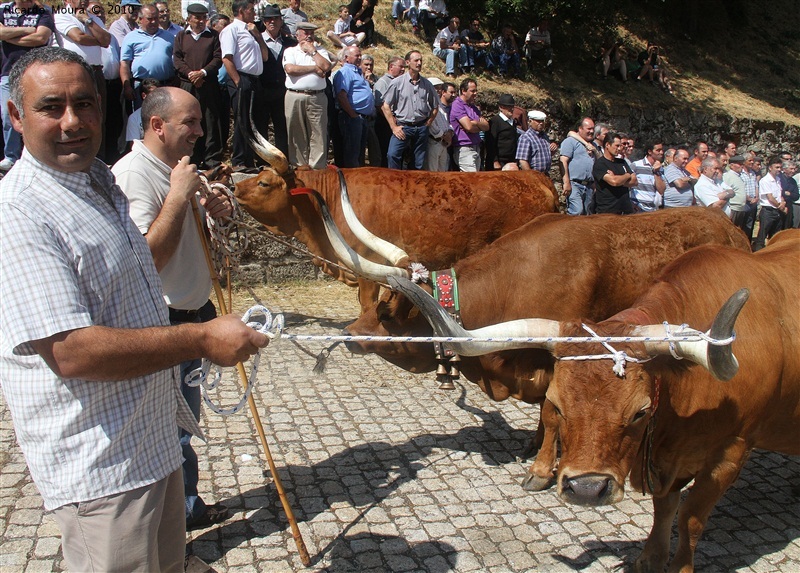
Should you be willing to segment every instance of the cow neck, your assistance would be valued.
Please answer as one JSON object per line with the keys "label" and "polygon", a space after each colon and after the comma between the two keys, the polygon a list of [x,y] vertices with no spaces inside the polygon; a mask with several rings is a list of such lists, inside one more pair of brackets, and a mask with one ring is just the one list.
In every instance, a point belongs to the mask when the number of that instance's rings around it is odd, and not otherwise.
{"label": "cow neck", "polygon": [[[322,219],[309,195],[291,195],[293,208],[296,212],[298,221],[300,222],[292,236],[306,245],[311,252],[332,261],[339,261],[338,257],[328,239]],[[315,190],[320,193],[327,204],[332,216],[336,219],[337,202],[331,202],[328,195],[327,174],[327,169],[321,178],[314,177],[315,171],[303,171],[304,178],[295,177],[294,181],[295,185],[292,189],[306,189]],[[328,275],[337,276],[344,276],[343,270],[329,269]]]}
{"label": "cow neck", "polygon": [[655,420],[660,399],[661,385],[661,376],[654,376],[654,396],[651,408],[651,416],[648,422],[644,442],[644,448],[642,464],[642,479],[643,493],[646,493],[645,488],[653,495],[654,489],[653,475],[655,471],[653,456],[653,444]]}

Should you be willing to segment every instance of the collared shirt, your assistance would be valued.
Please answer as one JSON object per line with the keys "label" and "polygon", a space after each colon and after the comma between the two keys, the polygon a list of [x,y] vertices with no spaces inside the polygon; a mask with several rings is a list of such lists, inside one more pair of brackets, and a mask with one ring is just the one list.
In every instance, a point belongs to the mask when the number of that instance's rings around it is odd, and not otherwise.
{"label": "collared shirt", "polygon": [[678,179],[691,177],[689,172],[684,169],[678,167],[673,162],[664,169],[664,175],[667,185],[664,195],[664,207],[677,207],[692,206],[694,195],[691,184],[683,189],[677,188],[673,183]]}
{"label": "collared shirt", "polygon": [[392,111],[397,122],[408,123],[418,123],[429,119],[434,109],[438,109],[438,97],[430,81],[420,75],[417,85],[413,83],[410,74],[407,72],[392,80],[384,96],[384,101]]}
{"label": "collared shirt", "polygon": [[155,34],[151,35],[140,29],[134,30],[125,36],[125,40],[121,47],[120,60],[129,62],[133,78],[138,79],[151,78],[162,81],[172,78],[176,74],[172,60],[174,37],[159,28]]}
{"label": "collared shirt", "polygon": [[303,22],[309,22],[308,17],[306,13],[301,10],[294,11],[289,7],[280,10],[285,24],[289,29],[292,35],[296,35],[296,28],[298,23]]}
{"label": "collared shirt", "polygon": [[184,21],[188,20],[188,6],[194,3],[198,3],[205,6],[208,10],[208,17],[209,19],[214,16],[217,12],[217,8],[214,0],[181,0],[181,14]]}
{"label": "collared shirt", "polygon": [[[287,73],[285,83],[286,89],[301,90],[324,90],[326,87],[326,80],[313,72],[310,72],[305,74],[297,76],[293,76]],[[292,64],[300,66],[307,66],[316,65],[314,57],[306,53],[298,46],[294,46],[285,50],[282,64],[285,70],[287,64]],[[332,61],[329,54],[324,48],[317,46],[316,52],[329,61]]]}
{"label": "collared shirt", "polygon": [[[102,65],[102,47],[98,45],[94,46],[81,45],[74,42],[67,36],[71,30],[76,29],[85,34],[90,35],[89,30],[90,27],[82,23],[71,13],[58,11],[55,15],[54,20],[60,43],[63,47],[80,55],[91,65]],[[89,17],[93,23],[92,26],[105,30],[105,26],[99,18],[92,14],[88,14]]]}
{"label": "collared shirt", "polygon": [[516,159],[527,161],[530,165],[531,169],[545,173],[549,172],[552,164],[552,155],[550,151],[550,144],[548,136],[530,127],[519,138],[517,146]]}
{"label": "collared shirt", "polygon": [[526,36],[525,41],[527,43],[539,42],[543,42],[542,46],[535,45],[534,49],[543,49],[543,48],[551,45],[551,37],[549,31],[542,31],[537,27],[530,29]]}
{"label": "collared shirt", "polygon": [[[119,186],[130,202],[130,216],[142,234],[146,234],[159,214],[170,189],[170,176],[172,169],[155,156],[141,141],[134,141],[131,152],[122,157],[111,169]],[[184,215],[180,237],[175,252],[159,273],[163,287],[164,299],[171,308],[187,310],[198,310],[208,299],[212,285],[209,273],[204,261],[204,251],[191,208],[186,208]]]}
{"label": "collared shirt", "polygon": [[384,102],[384,96],[391,82],[395,78],[388,73],[386,73],[376,81],[373,87],[373,91],[376,107],[382,106]]}
{"label": "collared shirt", "polygon": [[[642,211],[655,211],[661,203],[661,199],[655,186],[655,174],[652,169],[652,165],[645,157],[640,160],[633,162],[632,167],[633,171],[637,178],[637,187],[630,190],[631,202]],[[657,172],[663,179],[663,168]]]}
{"label": "collared shirt", "polygon": [[167,29],[159,28],[163,31],[171,35],[174,39],[180,31],[184,30],[181,26],[171,21],[169,26]]}
{"label": "collared shirt", "polygon": [[201,70],[211,82],[216,82],[218,73],[222,65],[221,48],[218,33],[206,27],[200,34],[196,34],[188,27],[177,35],[174,44],[173,63],[177,73],[184,81],[188,81],[189,72]]}
{"label": "collared shirt", "polygon": [[442,138],[447,132],[452,131],[449,121],[450,106],[446,106],[440,102],[438,108],[438,113],[429,127],[429,135],[435,138]]}
{"label": "collared shirt", "polygon": [[745,183],[747,198],[751,200],[758,197],[758,183],[756,174],[745,167],[742,171],[741,175],[743,180]]}
{"label": "collared shirt", "polygon": [[220,40],[222,57],[230,56],[235,67],[238,72],[254,75],[260,75],[263,70],[263,62],[260,47],[257,41],[247,29],[246,22],[236,18],[220,32]]}
{"label": "collared shirt", "polygon": [[[725,190],[719,184],[702,173],[694,188],[694,192],[697,202],[707,207],[720,200],[719,194]],[[723,208],[724,212],[729,216],[731,211],[727,201]]]}
{"label": "collared shirt", "polygon": [[731,169],[728,169],[723,176],[723,182],[732,188],[734,192],[734,196],[729,201],[729,205],[733,211],[746,211],[746,205],[747,195],[745,181],[741,174],[738,173]]}
{"label": "collared shirt", "polygon": [[349,102],[354,111],[359,114],[371,116],[375,115],[374,97],[368,82],[363,76],[360,68],[350,63],[346,63],[334,77],[333,85],[334,89],[334,97],[336,98],[341,91],[345,91]]}
{"label": "collared shirt", "polygon": [[473,146],[480,145],[481,140],[480,133],[470,133],[465,130],[459,121],[463,116],[475,121],[480,120],[480,110],[473,104],[468,104],[460,97],[456,97],[451,107],[450,120],[450,124],[454,131],[454,146]]}
{"label": "collared shirt", "polygon": [[125,36],[137,28],[137,24],[131,25],[124,17],[120,17],[109,25],[108,30],[116,39],[120,49],[124,42]]}
{"label": "collared shirt", "polygon": [[27,151],[0,183],[0,242],[5,270],[0,275],[4,309],[0,316],[0,381],[28,467],[49,511],[65,504],[101,498],[152,484],[179,468],[182,460],[177,435],[179,425],[194,433],[200,430],[180,392],[178,367],[119,382],[101,382],[60,378],[32,348],[31,342],[85,327],[140,328],[169,325],[168,314],[161,293],[161,284],[146,242],[128,215],[128,203],[105,164],[95,159],[89,173],[61,173],[35,160]]}
{"label": "collared shirt", "polygon": [[571,180],[584,181],[592,178],[592,171],[594,163],[594,159],[589,154],[584,145],[572,137],[568,137],[561,143],[560,155],[566,157],[570,160],[568,164],[569,176]]}
{"label": "collared shirt", "polygon": [[759,205],[762,207],[773,207],[772,203],[770,203],[767,197],[771,194],[779,205],[782,199],[782,189],[779,181],[770,174],[768,172],[759,182]]}

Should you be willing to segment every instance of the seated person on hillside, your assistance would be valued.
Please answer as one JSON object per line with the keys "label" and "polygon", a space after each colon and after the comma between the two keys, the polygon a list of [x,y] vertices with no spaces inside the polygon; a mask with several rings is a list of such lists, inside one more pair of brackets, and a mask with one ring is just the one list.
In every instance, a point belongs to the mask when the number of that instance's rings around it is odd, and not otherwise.
{"label": "seated person on hillside", "polygon": [[348,5],[339,5],[339,19],[336,20],[333,30],[327,32],[328,39],[336,46],[340,48],[352,45],[359,45],[364,40],[366,35],[364,32],[356,33],[350,31],[350,26],[352,19],[349,13]]}
{"label": "seated person on hillside", "polygon": [[598,59],[602,64],[602,73],[603,79],[607,79],[609,72],[616,72],[623,82],[627,82],[627,65],[625,59],[625,49],[621,40],[617,40],[615,43],[607,42],[601,47],[601,52]]}
{"label": "seated person on hillside", "polygon": [[469,28],[463,30],[461,33],[462,44],[466,45],[466,60],[464,68],[465,73],[470,73],[478,61],[483,63],[486,70],[492,70],[496,67],[489,50],[490,46],[490,42],[486,40],[483,34],[480,30],[480,21],[477,19],[473,19]]}
{"label": "seated person on hillside", "polygon": [[375,37],[374,10],[378,0],[352,0],[349,6],[349,12],[352,17],[350,23],[350,31],[356,34],[365,33],[363,44],[369,47],[375,47]]}
{"label": "seated person on hillside", "polygon": [[648,41],[647,49],[641,52],[638,57],[638,61],[641,67],[636,79],[641,81],[646,75],[652,84],[656,83],[666,91],[672,94],[672,89],[667,76],[660,47]]}
{"label": "seated person on hillside", "polygon": [[396,27],[404,20],[410,21],[412,25],[414,34],[418,34],[418,15],[417,0],[394,0],[392,7],[392,15],[394,22],[394,26]]}
{"label": "seated person on hillside", "polygon": [[497,63],[498,71],[501,76],[505,76],[509,73],[515,77],[521,77],[521,60],[520,43],[510,24],[505,24],[502,28],[501,33],[493,40],[492,45],[493,60]]}
{"label": "seated person on hillside", "polygon": [[533,62],[544,62],[545,68],[548,73],[553,73],[553,51],[551,45],[551,39],[549,29],[549,20],[545,18],[540,20],[539,25],[530,29],[526,36],[523,48],[524,55],[528,63],[529,70],[533,70]]}
{"label": "seated person on hillside", "polygon": [[437,31],[447,25],[447,19],[448,11],[444,0],[419,0],[419,10],[418,17],[420,28],[421,26],[426,41],[433,41],[436,35]]}
{"label": "seated person on hillside", "polygon": [[446,62],[446,75],[449,77],[455,77],[457,64],[462,67],[466,66],[467,52],[467,48],[461,41],[461,37],[458,30],[460,23],[459,18],[455,17],[450,19],[448,25],[441,30],[436,37],[433,43],[433,54],[442,60]]}

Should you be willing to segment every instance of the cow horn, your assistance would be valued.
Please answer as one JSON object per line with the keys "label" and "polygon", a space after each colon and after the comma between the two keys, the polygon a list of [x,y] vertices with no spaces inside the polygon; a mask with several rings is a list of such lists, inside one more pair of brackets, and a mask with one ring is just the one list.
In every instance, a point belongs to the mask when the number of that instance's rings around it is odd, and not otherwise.
{"label": "cow horn", "polygon": [[249,111],[250,127],[250,131],[252,135],[248,137],[250,144],[254,151],[276,171],[280,175],[285,175],[288,171],[288,161],[283,153],[276,147],[269,143],[269,141],[261,135],[256,126],[253,115],[253,102],[254,98],[251,98]]}
{"label": "cow horn", "polygon": [[[673,344],[676,355],[701,365],[719,380],[728,381],[738,372],[738,362],[732,351],[732,344],[722,345],[714,345],[704,340],[689,342],[677,342]],[[748,299],[750,294],[748,289],[743,288],[732,295],[720,309],[707,335],[713,339],[722,340],[729,338],[734,335],[734,324],[743,306]],[[664,325],[648,325],[634,328],[634,335],[649,336],[664,336]],[[648,342],[644,345],[650,355],[670,354],[669,344],[665,342]],[[680,327],[670,325],[670,330],[679,330]]]}
{"label": "cow horn", "polygon": [[296,188],[291,190],[292,195],[307,194],[315,198],[320,208],[323,222],[327,236],[336,254],[345,265],[360,276],[376,282],[384,282],[390,275],[409,277],[407,270],[372,262],[358,255],[346,242],[338,229],[322,196],[316,190],[305,188]]}
{"label": "cow horn", "polygon": [[[469,331],[460,326],[429,294],[415,283],[404,277],[388,277],[390,286],[405,295],[422,313],[431,325],[436,336],[447,337],[486,338],[531,337],[557,337],[559,333],[559,322],[543,319],[520,319],[488,326]],[[479,356],[498,351],[522,348],[546,348],[552,350],[554,343],[504,342],[486,342],[474,341],[445,343],[461,356]]]}
{"label": "cow horn", "polygon": [[346,183],[343,172],[337,168],[340,186],[340,193],[343,213],[346,221],[352,232],[360,242],[376,253],[390,261],[392,265],[402,267],[408,266],[408,254],[397,246],[376,236],[363,226],[356,215],[350,201]]}

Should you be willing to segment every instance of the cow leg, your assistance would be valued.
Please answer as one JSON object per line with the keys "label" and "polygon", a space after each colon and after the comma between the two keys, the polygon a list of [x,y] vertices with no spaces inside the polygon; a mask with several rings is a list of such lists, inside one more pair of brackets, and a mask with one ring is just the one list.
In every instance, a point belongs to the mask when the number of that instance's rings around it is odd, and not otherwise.
{"label": "cow leg", "polygon": [[646,542],[642,553],[636,561],[635,568],[636,573],[662,573],[669,557],[670,539],[672,527],[680,500],[680,486],[673,491],[669,491],[666,495],[653,498],[654,512],[654,523]]}
{"label": "cow leg", "polygon": [[521,459],[527,459],[531,457],[539,451],[543,444],[545,431],[542,417],[540,415],[540,418],[537,429],[534,435],[529,439],[527,444],[520,456]]}
{"label": "cow leg", "polygon": [[693,562],[695,550],[709,516],[718,501],[738,476],[749,454],[749,449],[743,439],[738,438],[721,452],[721,456],[711,455],[710,460],[695,478],[695,483],[681,507],[678,517],[678,545],[673,559],[668,570],[675,573],[688,573],[694,571]]}
{"label": "cow leg", "polygon": [[380,285],[374,282],[359,277],[358,282],[358,298],[361,309],[361,314],[363,314],[369,310],[377,301],[380,293]]}
{"label": "cow leg", "polygon": [[541,491],[553,485],[555,481],[555,471],[557,455],[558,425],[554,406],[546,398],[541,407],[540,426],[542,430],[542,442],[535,461],[529,469],[527,474],[522,483],[524,491]]}

